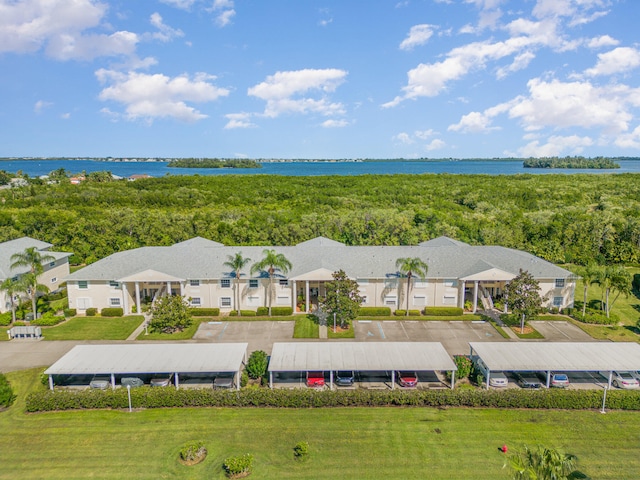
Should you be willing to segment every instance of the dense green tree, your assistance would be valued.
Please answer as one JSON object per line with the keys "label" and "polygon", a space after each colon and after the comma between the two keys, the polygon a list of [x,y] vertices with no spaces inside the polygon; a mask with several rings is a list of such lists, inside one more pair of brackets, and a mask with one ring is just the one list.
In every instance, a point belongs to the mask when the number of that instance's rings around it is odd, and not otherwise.
{"label": "dense green tree", "polygon": [[239,287],[240,283],[240,278],[242,274],[242,270],[251,262],[251,259],[243,256],[241,252],[238,252],[234,255],[228,255],[228,261],[224,262],[224,265],[232,270],[234,277],[234,286],[236,298],[235,307],[238,313],[238,317],[242,315],[240,305],[240,292]]}
{"label": "dense green tree", "polygon": [[364,298],[359,294],[358,285],[356,281],[347,277],[346,273],[342,269],[332,274],[333,280],[325,283],[326,297],[320,300],[320,309],[331,317],[335,314],[336,319],[344,329],[357,317],[359,309]]}
{"label": "dense green tree", "polygon": [[532,319],[539,313],[542,307],[543,299],[540,295],[540,289],[539,284],[529,272],[521,269],[519,274],[506,284],[503,292],[507,303],[512,312],[521,317],[521,332],[524,333],[524,325],[528,319]]}
{"label": "dense green tree", "polygon": [[192,322],[192,318],[189,312],[189,305],[185,299],[181,296],[175,295],[166,295],[158,299],[150,309],[151,317],[149,324],[149,329],[153,332],[172,333],[181,331],[190,326]]}
{"label": "dense green tree", "polygon": [[586,309],[588,294],[588,288],[597,280],[598,276],[598,271],[597,267],[591,264],[586,267],[580,271],[582,284],[583,284],[583,308],[582,312],[583,318],[586,314]]}
{"label": "dense green tree", "polygon": [[403,277],[407,278],[406,287],[406,316],[409,316],[409,301],[411,286],[411,282],[414,275],[420,278],[426,278],[428,270],[428,265],[419,258],[415,257],[413,258],[399,258],[396,262],[396,266]]}
{"label": "dense green tree", "polygon": [[37,297],[38,293],[45,293],[49,291],[48,287],[38,283],[39,277],[44,271],[43,263],[47,263],[55,261],[55,257],[47,253],[42,253],[35,247],[27,247],[24,251],[13,254],[10,259],[11,263],[11,269],[28,268],[29,272],[21,276],[20,283],[31,299],[32,305],[33,318],[37,319]]}
{"label": "dense green tree", "polygon": [[588,477],[581,472],[576,470],[577,458],[575,455],[563,453],[556,449],[539,446],[536,448],[531,448],[525,445],[521,450],[510,455],[506,465],[509,466],[514,480],[560,480],[587,479]]}
{"label": "dense green tree", "polygon": [[[596,276],[596,281],[603,290],[604,300],[602,304],[607,317],[609,317],[611,308],[621,294],[628,296],[632,290],[632,279],[630,274],[622,265],[614,265],[612,266],[605,266],[598,269]],[[611,293],[616,293],[615,297],[610,301]]]}
{"label": "dense green tree", "polygon": [[278,273],[283,276],[287,274],[292,267],[291,262],[282,253],[278,253],[272,249],[263,249],[263,258],[259,261],[253,264],[251,268],[251,273],[265,272],[269,278],[268,299],[268,315],[271,316],[273,291],[273,279]]}

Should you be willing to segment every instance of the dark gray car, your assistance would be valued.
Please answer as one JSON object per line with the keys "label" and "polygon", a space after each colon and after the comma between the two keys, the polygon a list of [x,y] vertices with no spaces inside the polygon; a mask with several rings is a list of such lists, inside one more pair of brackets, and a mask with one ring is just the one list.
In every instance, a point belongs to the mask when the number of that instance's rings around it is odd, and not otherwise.
{"label": "dark gray car", "polygon": [[213,389],[219,388],[226,389],[234,387],[234,373],[222,373],[217,375],[216,376],[213,383]]}
{"label": "dark gray car", "polygon": [[128,386],[132,388],[140,387],[144,385],[144,381],[141,379],[137,377],[122,377],[120,382],[123,387],[127,387]]}
{"label": "dark gray car", "polygon": [[355,376],[354,371],[337,371],[336,374],[335,383],[339,386],[352,386],[355,381]]}

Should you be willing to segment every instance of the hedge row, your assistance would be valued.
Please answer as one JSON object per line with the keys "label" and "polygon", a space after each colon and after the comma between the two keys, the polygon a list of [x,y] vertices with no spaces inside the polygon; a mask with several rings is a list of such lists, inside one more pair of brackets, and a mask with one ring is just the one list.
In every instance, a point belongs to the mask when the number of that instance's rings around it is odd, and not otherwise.
{"label": "hedge row", "polygon": [[100,313],[101,313],[101,316],[106,317],[122,317],[124,313],[123,308],[119,307],[112,307],[108,308],[103,308]]}
{"label": "hedge row", "polygon": [[65,316],[55,316],[51,314],[47,313],[40,318],[31,321],[29,325],[38,326],[52,326],[57,325],[62,322],[66,320]]}
{"label": "hedge row", "polygon": [[12,314],[11,311],[0,314],[0,326],[8,326],[11,324],[12,320]]}
{"label": "hedge row", "polygon": [[[272,316],[286,316],[293,315],[293,307],[276,307],[271,307],[271,312]],[[268,307],[258,307],[256,313],[257,316],[266,316],[270,313]]]}
{"label": "hedge row", "polygon": [[615,325],[619,323],[620,319],[616,314],[610,313],[610,317],[607,317],[606,314],[600,311],[588,310],[583,317],[582,312],[575,311],[571,316],[575,319],[582,322],[590,324],[607,325]]}
{"label": "hedge row", "polygon": [[191,308],[189,311],[192,316],[197,316],[195,317],[204,316],[219,316],[220,312],[220,308]]}
{"label": "hedge row", "polygon": [[358,316],[391,316],[391,309],[388,307],[360,307],[358,312]]}
{"label": "hedge row", "polygon": [[[297,408],[391,406],[524,408],[543,409],[598,409],[602,406],[603,390],[575,390],[547,389],[539,391],[508,389],[503,391],[478,389],[455,389],[406,391],[401,389],[391,390],[332,390],[314,391],[303,389],[287,390],[283,389],[248,388],[237,391],[229,391],[206,389],[185,389],[140,387],[131,390],[132,403],[135,408],[188,407],[264,407]],[[32,392],[26,399],[26,411],[33,412],[84,409],[123,409],[128,407],[127,389],[100,391],[94,390],[72,391],[64,390]],[[607,409],[640,410],[640,391],[608,391]]]}
{"label": "hedge row", "polygon": [[[394,313],[395,316],[406,316],[407,312],[406,310],[395,310]],[[409,316],[420,316],[421,314],[420,310],[409,310]]]}
{"label": "hedge row", "polygon": [[0,373],[0,407],[8,407],[12,404],[16,397],[10,384],[4,375]]}
{"label": "hedge row", "polygon": [[[256,315],[256,311],[250,310],[240,310],[241,316],[246,317],[255,317]],[[234,317],[238,316],[238,312],[237,310],[233,310],[229,312],[229,316]]]}
{"label": "hedge row", "polygon": [[463,308],[457,307],[425,307],[424,312],[423,310],[424,315],[441,316],[460,316],[464,314]]}

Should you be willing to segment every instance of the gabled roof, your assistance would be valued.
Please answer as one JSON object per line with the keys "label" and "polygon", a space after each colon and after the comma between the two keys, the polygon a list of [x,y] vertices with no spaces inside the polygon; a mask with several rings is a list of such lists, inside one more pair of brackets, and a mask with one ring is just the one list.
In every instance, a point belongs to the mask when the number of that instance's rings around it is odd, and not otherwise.
{"label": "gabled roof", "polygon": [[130,275],[129,276],[117,279],[117,281],[122,282],[133,282],[137,281],[141,282],[156,281],[162,281],[160,282],[169,281],[183,281],[186,279],[176,277],[165,273],[150,269]]}
{"label": "gabled roof", "polygon": [[174,247],[196,248],[215,247],[221,247],[225,246],[221,243],[207,239],[198,236],[179,243],[174,244]]}
{"label": "gabled roof", "polygon": [[50,255],[57,260],[71,256],[73,254],[66,252],[53,252],[48,250],[52,244],[29,237],[22,237],[20,238],[0,243],[0,279],[10,278],[18,274],[26,273],[28,268],[11,269],[11,257],[15,254],[23,252],[28,248],[34,247],[39,251],[43,252],[43,254]]}
{"label": "gabled roof", "polygon": [[469,246],[469,244],[450,238],[446,236],[442,236],[420,243],[419,246],[427,246],[431,247],[442,246]]}
{"label": "gabled roof", "polygon": [[322,247],[327,246],[345,246],[345,244],[343,243],[332,240],[325,237],[320,236],[297,244],[296,246],[301,246],[305,247],[316,246]]}

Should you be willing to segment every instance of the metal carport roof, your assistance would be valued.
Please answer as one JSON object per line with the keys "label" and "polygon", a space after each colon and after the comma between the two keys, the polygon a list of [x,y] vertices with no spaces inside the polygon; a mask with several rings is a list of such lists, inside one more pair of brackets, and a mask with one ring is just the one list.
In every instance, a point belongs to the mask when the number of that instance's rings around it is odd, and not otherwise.
{"label": "metal carport roof", "polygon": [[470,342],[471,354],[477,354],[491,371],[607,371],[616,370],[621,371],[640,370],[640,344],[633,342],[589,342],[585,343],[563,342],[533,342],[529,343],[521,342],[514,343],[506,342]]}
{"label": "metal carport roof", "polygon": [[269,372],[356,370],[357,371],[418,370],[452,371],[457,369],[451,357],[439,342],[314,342],[297,343],[274,343],[269,364]]}
{"label": "metal carport roof", "polygon": [[246,355],[247,343],[230,343],[228,344],[155,344],[133,345],[118,344],[112,345],[84,345],[76,346],[43,373],[51,375],[59,374],[76,375],[88,374],[183,373],[238,372]]}

